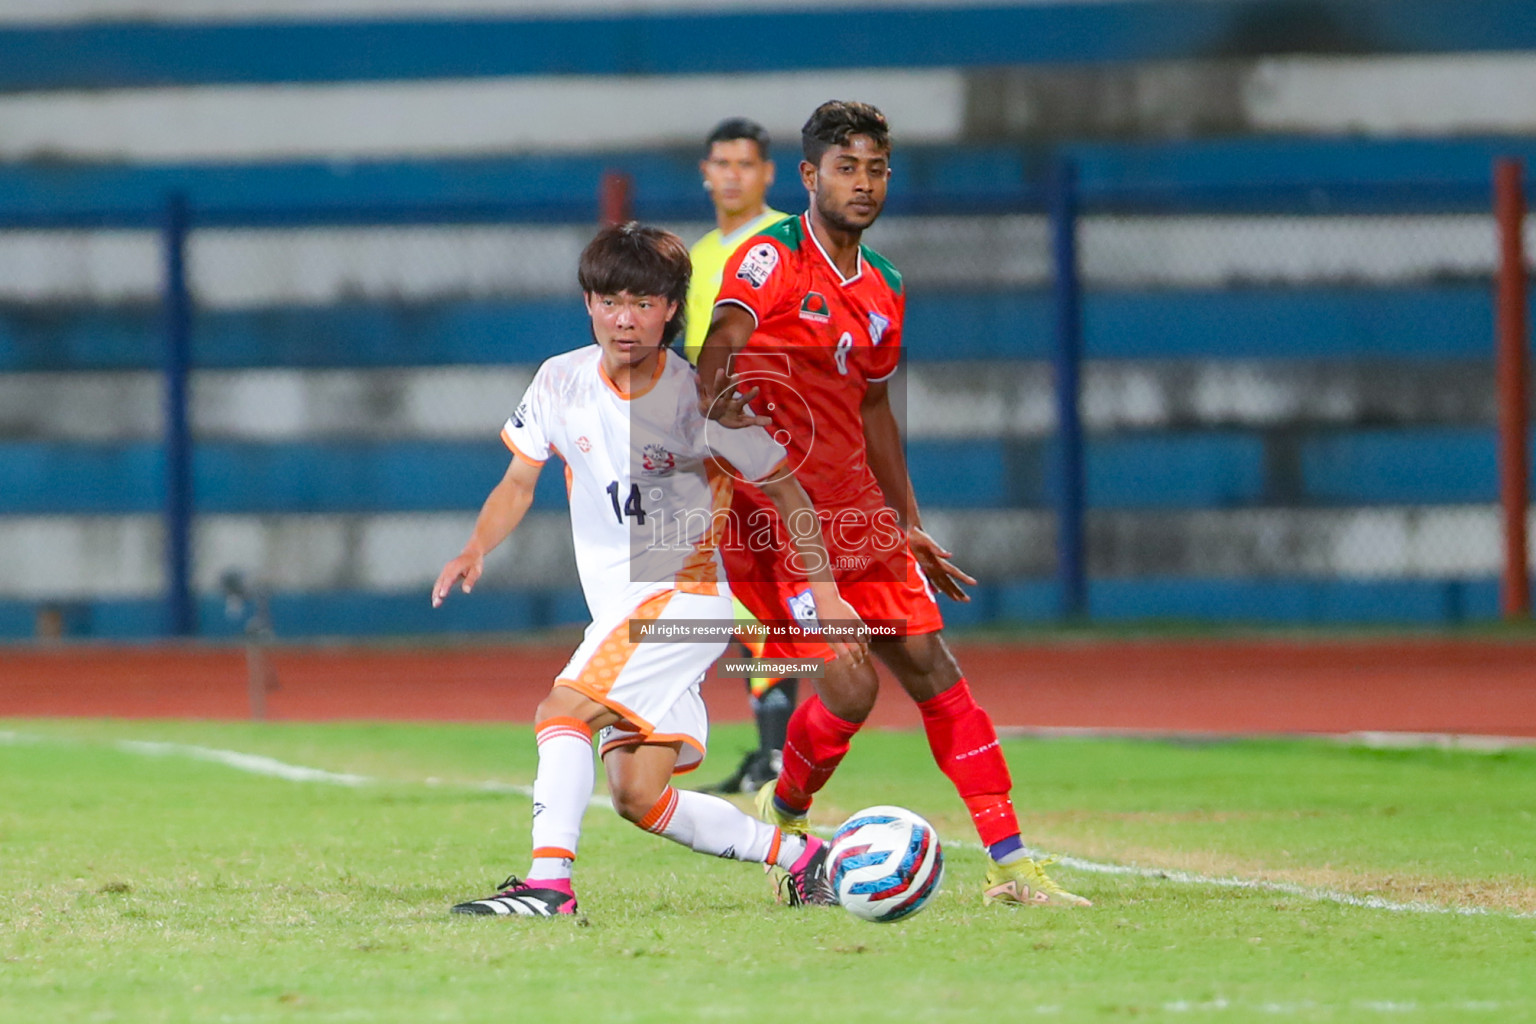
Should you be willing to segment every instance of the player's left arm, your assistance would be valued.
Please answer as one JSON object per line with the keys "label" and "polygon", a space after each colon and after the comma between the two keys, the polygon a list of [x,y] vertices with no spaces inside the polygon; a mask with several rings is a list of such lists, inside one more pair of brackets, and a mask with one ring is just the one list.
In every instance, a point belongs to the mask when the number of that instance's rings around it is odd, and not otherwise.
{"label": "player's left arm", "polygon": [[901,433],[890,405],[888,382],[878,381],[869,384],[861,409],[868,462],[891,508],[896,511],[899,524],[906,530],[913,555],[932,584],[948,597],[959,602],[970,602],[962,585],[975,585],[977,581],[948,561],[953,556],[922,529],[917,502],[905,461]]}
{"label": "player's left arm", "polygon": [[809,497],[791,472],[783,472],[755,484],[774,504],[789,534],[810,587],[818,620],[824,624],[835,623],[852,631],[852,639],[830,635],[826,641],[838,657],[850,657],[856,664],[868,656],[867,638],[863,624],[856,611],[842,598],[833,576],[818,517]]}

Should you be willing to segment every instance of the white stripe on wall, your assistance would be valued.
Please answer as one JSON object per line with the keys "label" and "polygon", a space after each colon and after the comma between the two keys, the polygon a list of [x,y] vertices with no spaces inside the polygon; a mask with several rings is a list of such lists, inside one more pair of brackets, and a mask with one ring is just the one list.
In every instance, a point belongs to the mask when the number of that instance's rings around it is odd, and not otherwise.
{"label": "white stripe on wall", "polygon": [[[597,16],[617,16],[642,13],[760,11],[764,6],[763,0],[0,0],[0,22],[45,24],[98,20],[229,21],[276,19],[291,20],[323,20],[335,18],[403,18]],[[948,8],[1102,3],[1110,0],[772,0],[773,9],[853,9],[877,7]]]}
{"label": "white stripe on wall", "polygon": [[[1396,362],[1217,360],[1092,360],[1085,364],[1081,402],[1085,427],[1096,432],[1160,429],[1411,423],[1488,426],[1495,417],[1491,362],[1481,366]],[[192,379],[192,426],[197,439],[278,442],[335,439],[480,440],[490,445],[537,369],[531,365],[328,370],[281,369],[195,372]],[[909,364],[893,389],[893,402],[909,439],[1041,438],[1055,431],[1053,371],[1044,360],[1020,361],[1002,375],[987,362]],[[116,442],[157,440],[162,434],[162,376],[152,371],[0,374],[0,440]],[[580,338],[550,339],[550,355],[580,343]]]}
{"label": "white stripe on wall", "polygon": [[[193,296],[203,308],[222,309],[286,305],[318,305],[365,298],[407,301],[496,296],[575,296],[575,265],[595,229],[595,223],[564,226],[386,227],[375,228],[193,231],[188,258]],[[1088,286],[1186,288],[1262,284],[1392,284],[1491,274],[1497,259],[1492,215],[1380,216],[1088,216],[1081,219],[1080,250],[1083,279]],[[1021,215],[985,217],[888,217],[868,232],[866,241],[897,265],[915,292],[953,288],[1046,287],[1051,275],[1049,232],[1044,217]],[[23,302],[94,301],[154,301],[159,295],[161,271],[157,236],[145,231],[28,231],[0,231],[0,300]],[[704,221],[665,224],[691,242],[711,227]],[[1536,262],[1536,220],[1527,220],[1527,250]]]}
{"label": "white stripe on wall", "polygon": [[831,96],[856,97],[881,107],[907,143],[957,140],[964,116],[964,77],[955,71],[850,71],[693,77],[532,77],[329,85],[219,86],[18,94],[0,98],[0,160],[57,159],[144,162],[421,157],[510,153],[607,151],[671,145],[698,147],[715,122],[730,116],[752,116],[794,149],[804,119]]}
{"label": "white stripe on wall", "polygon": [[1244,84],[1243,101],[1252,126],[1259,131],[1286,132],[1362,133],[1380,135],[1445,135],[1490,132],[1529,133],[1536,129],[1536,56],[1527,53],[1469,55],[1349,57],[1291,57],[1260,60]]}

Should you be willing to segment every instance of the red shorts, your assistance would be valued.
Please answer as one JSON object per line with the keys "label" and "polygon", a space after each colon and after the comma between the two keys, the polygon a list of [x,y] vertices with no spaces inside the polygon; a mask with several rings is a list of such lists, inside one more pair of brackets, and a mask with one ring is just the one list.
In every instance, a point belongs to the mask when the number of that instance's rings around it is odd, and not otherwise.
{"label": "red shorts", "polygon": [[[894,580],[881,571],[874,580],[837,579],[840,593],[866,623],[880,622],[895,625],[904,636],[939,632],[943,627],[942,615],[933,592],[910,550],[905,549],[906,571]],[[746,572],[739,583],[733,578],[729,552],[726,560],[730,591],[763,623],[806,622],[808,613],[813,614],[806,581],[763,581],[761,576]],[[779,639],[769,636],[764,643],[761,657],[830,660],[833,653],[824,641],[805,639]]]}

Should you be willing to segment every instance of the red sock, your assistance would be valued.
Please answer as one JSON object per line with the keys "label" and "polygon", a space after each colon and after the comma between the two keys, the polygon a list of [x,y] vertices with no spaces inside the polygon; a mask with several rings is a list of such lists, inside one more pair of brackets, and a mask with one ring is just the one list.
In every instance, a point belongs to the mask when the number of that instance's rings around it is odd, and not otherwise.
{"label": "red sock", "polygon": [[990,717],[974,700],[966,680],[962,678],[948,690],[917,705],[922,715],[925,729],[936,763],[955,786],[970,813],[982,842],[988,846],[1020,834],[1020,829],[1010,796],[1011,776]]}
{"label": "red sock", "polygon": [[824,786],[848,751],[851,739],[863,723],[846,721],[830,712],[817,696],[813,696],[799,706],[789,720],[783,755],[783,763],[774,796],[786,809],[802,813],[809,808],[814,794]]}

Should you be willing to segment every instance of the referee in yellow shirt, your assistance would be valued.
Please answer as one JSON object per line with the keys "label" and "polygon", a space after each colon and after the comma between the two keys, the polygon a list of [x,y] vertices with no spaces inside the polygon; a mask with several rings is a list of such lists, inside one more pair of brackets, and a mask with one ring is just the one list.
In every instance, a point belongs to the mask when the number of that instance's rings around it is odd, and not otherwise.
{"label": "referee in yellow shirt", "polygon": [[744,118],[732,118],[719,123],[707,139],[705,155],[700,164],[704,188],[714,204],[717,227],[701,238],[691,249],[692,275],[687,299],[684,355],[695,365],[712,318],[712,313],[727,258],[747,239],[789,215],[767,207],[765,195],[774,182],[774,164],[769,158],[769,137],[763,126]]}
{"label": "referee in yellow shirt", "polygon": [[[745,241],[788,215],[767,207],[765,197],[774,180],[774,166],[769,156],[769,135],[760,124],[745,118],[730,118],[717,125],[706,141],[706,153],[700,164],[704,188],[714,204],[717,226],[691,248],[692,274],[686,305],[685,356],[694,365],[706,337],[727,258]],[[759,748],[749,753],[731,776],[711,788],[718,792],[755,792],[778,774],[788,721],[797,701],[797,680],[754,676],[747,681],[759,737]],[[753,621],[750,613],[736,601],[736,619]],[[761,654],[760,644],[745,644],[755,657]]]}

